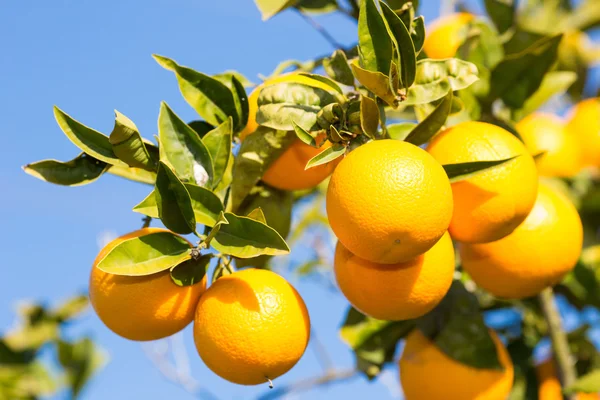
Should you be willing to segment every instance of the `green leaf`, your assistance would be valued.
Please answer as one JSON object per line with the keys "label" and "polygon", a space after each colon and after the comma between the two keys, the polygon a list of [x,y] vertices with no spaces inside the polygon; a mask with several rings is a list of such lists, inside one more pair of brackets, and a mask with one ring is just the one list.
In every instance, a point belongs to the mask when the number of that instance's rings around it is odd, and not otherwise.
{"label": "green leaf", "polygon": [[543,38],[521,52],[509,55],[495,67],[492,71],[490,83],[490,90],[489,99],[501,98],[507,106],[517,109],[522,107],[527,99],[538,89],[546,73],[552,66],[555,61],[559,44],[562,38],[562,34]]}
{"label": "green leaf", "polygon": [[487,13],[494,23],[500,33],[503,33],[513,26],[515,15],[515,4],[513,0],[486,0],[484,1]]}
{"label": "green leaf", "polygon": [[26,173],[39,179],[50,183],[68,186],[78,186],[87,184],[92,182],[99,178],[108,168],[107,164],[92,157],[83,152],[74,159],[66,162],[62,162],[55,160],[43,160],[26,165],[22,168]]}
{"label": "green leaf", "polygon": [[494,343],[480,313],[478,300],[473,294],[468,292],[459,281],[454,281],[449,291],[439,305],[431,312],[417,320],[417,327],[444,353],[449,357],[459,362],[478,369],[502,369]]}
{"label": "green leaf", "polygon": [[339,85],[333,80],[327,77],[317,74],[310,73],[306,72],[300,72],[298,75],[308,78],[309,78],[315,81],[320,82],[328,86],[340,95],[343,96],[343,92]]}
{"label": "green leaf", "polygon": [[425,38],[425,24],[423,15],[415,18],[412,23],[411,38],[413,42],[414,48],[417,55],[421,52],[424,44]]}
{"label": "green leaf", "polygon": [[482,70],[494,68],[504,57],[504,50],[501,38],[493,27],[485,20],[477,18],[468,23],[469,29],[465,40],[461,46],[457,50],[458,57],[463,60],[471,62],[478,66],[480,70],[480,77]]}
{"label": "green leaf", "polygon": [[210,243],[219,252],[241,258],[250,258],[262,255],[281,255],[289,253],[289,248],[285,241],[276,230],[263,223],[248,217],[238,216],[232,213],[225,213],[225,217],[229,223],[223,225]]}
{"label": "green leaf", "polygon": [[411,105],[429,103],[446,96],[449,90],[456,91],[466,88],[478,80],[478,72],[477,68],[474,64],[454,58],[442,60],[424,59],[417,62],[417,70],[415,82],[409,89],[406,100],[401,104],[406,105]]}
{"label": "green leaf", "polygon": [[[213,226],[217,220],[220,212],[224,210],[224,206],[218,196],[208,189],[192,184],[184,184],[190,196],[192,206],[196,222],[208,226]],[[155,191],[153,191],[140,203],[133,208],[133,211],[155,218],[159,218],[158,209],[155,196]]]}
{"label": "green leaf", "polygon": [[444,125],[450,113],[453,97],[453,92],[449,91],[448,93],[429,115],[412,130],[405,140],[406,141],[415,145],[420,146],[428,142]]}
{"label": "green leaf", "polygon": [[240,75],[242,79],[246,79],[241,74],[230,72],[219,74],[212,76],[229,88],[232,93],[237,116],[237,125],[233,126],[234,131],[237,132],[241,131],[247,124],[249,113],[249,108],[247,95],[243,85],[238,79]]}
{"label": "green leaf", "polygon": [[261,13],[263,22],[265,21],[294,4],[298,0],[253,0]]}
{"label": "green leaf", "polygon": [[374,72],[380,72],[384,74],[388,74],[392,60],[393,52],[392,42],[386,28],[384,20],[378,9],[374,0],[362,0],[360,3],[360,10],[358,22],[358,33],[359,51],[361,64],[366,70]]}
{"label": "green leaf", "polygon": [[416,71],[416,54],[414,45],[408,29],[398,15],[383,1],[379,0],[379,2],[385,18],[386,24],[389,29],[392,40],[397,50],[398,56],[398,64],[400,68],[401,81],[403,88],[408,88],[414,83]]}
{"label": "green leaf", "polygon": [[109,166],[107,172],[110,174],[134,181],[147,184],[154,185],[156,178],[156,173],[142,169],[135,168],[131,168],[124,166]]}
{"label": "green leaf", "polygon": [[387,126],[387,132],[391,139],[404,141],[410,133],[417,125],[416,123],[408,122],[393,124]]}
{"label": "green leaf", "polygon": [[190,258],[190,243],[183,238],[171,232],[164,231],[152,233],[146,235],[125,240],[116,246],[101,259],[97,266],[101,270],[110,274],[130,276],[141,276],[153,274],[169,269]]}
{"label": "green leaf", "polygon": [[212,183],[212,187],[215,188],[220,183],[227,166],[231,152],[233,131],[232,128],[232,120],[229,119],[206,134],[202,139],[204,145],[210,154],[214,170],[214,174]]}
{"label": "green leaf", "polygon": [[154,59],[164,68],[168,70],[173,71],[176,75],[180,90],[184,98],[196,111],[201,116],[209,123],[215,126],[227,120],[228,117],[232,117],[234,126],[238,126],[239,120],[238,112],[232,91],[220,81],[209,76],[189,68],[178,65],[175,61],[165,57],[157,55],[153,55]]}
{"label": "green leaf", "polygon": [[199,120],[195,120],[188,123],[189,128],[190,127],[202,138],[209,132],[214,129],[216,127],[212,125],[205,121]]}
{"label": "green leaf", "polygon": [[331,56],[331,57],[323,59],[323,67],[325,71],[330,77],[336,81],[348,86],[354,86],[354,77],[350,68],[347,58],[345,54],[342,50],[335,50]]}
{"label": "green leaf", "polygon": [[310,133],[300,126],[293,121],[292,120],[293,127],[297,137],[304,143],[311,146],[316,147],[317,147],[316,142],[316,140]]}
{"label": "green leaf", "polygon": [[127,167],[127,164],[120,160],[114,153],[108,137],[97,131],[82,124],[71,117],[55,106],[54,109],[54,115],[57,122],[61,129],[72,142],[85,153],[95,158],[108,164]]}
{"label": "green leaf", "polygon": [[576,3],[578,5],[573,12],[567,15],[564,22],[564,27],[566,31],[572,30],[572,31],[576,30],[585,31],[600,26],[600,8],[598,7],[597,0],[585,0]]}
{"label": "green leaf", "polygon": [[483,171],[510,161],[519,156],[514,156],[506,159],[489,161],[478,161],[461,163],[451,164],[447,164],[442,166],[446,172],[451,183],[452,183],[468,179]]}
{"label": "green leaf", "polygon": [[306,129],[310,130],[316,126],[317,114],[324,106],[337,101],[336,96],[326,90],[304,84],[292,82],[287,82],[270,85],[262,89],[258,98],[258,108],[256,116],[256,120],[259,125],[265,126],[273,129],[290,131],[294,129],[292,121]]}
{"label": "green leaf", "polygon": [[244,75],[237,71],[233,70],[228,70],[221,73],[213,75],[214,78],[219,80],[223,83],[231,80],[232,77],[235,77],[238,82],[241,83],[244,88],[248,88],[257,85],[251,81]]}
{"label": "green leaf", "polygon": [[574,383],[565,389],[565,394],[584,393],[596,393],[600,392],[600,369],[597,369],[581,377]]}
{"label": "green leaf", "polygon": [[354,75],[358,81],[370,91],[389,105],[395,108],[399,105],[400,98],[398,95],[393,92],[387,75],[380,72],[374,72],[361,68],[356,60],[353,60],[350,64]]}
{"label": "green leaf", "polygon": [[347,345],[353,349],[356,359],[357,368],[362,372],[370,379],[378,375],[384,364],[393,361],[395,351],[398,341],[406,336],[414,327],[414,321],[381,321],[364,315],[350,306],[343,325],[340,329],[340,335],[342,339]]}
{"label": "green leaf", "polygon": [[91,339],[86,337],[73,342],[68,342],[62,339],[57,342],[58,361],[65,370],[71,393],[71,398],[74,399],[78,396],[89,379],[106,363],[107,359],[106,355],[95,345]]}
{"label": "green leaf", "polygon": [[368,137],[373,138],[377,135],[380,119],[379,108],[376,101],[366,96],[361,96],[360,101],[360,115],[361,127],[363,131]]}
{"label": "green leaf", "polygon": [[300,0],[295,7],[305,12],[315,14],[321,14],[331,12],[337,10],[337,0]]}
{"label": "green leaf", "polygon": [[264,213],[260,207],[254,208],[251,212],[246,215],[247,217],[263,223],[268,225]]}
{"label": "green leaf", "polygon": [[547,73],[546,73],[538,90],[531,95],[525,102],[522,108],[517,113],[518,119],[521,119],[537,110],[549,100],[555,96],[566,92],[571,85],[577,80],[577,73],[570,71],[552,71]]}
{"label": "green leaf", "polygon": [[180,181],[174,171],[166,164],[162,161],[159,161],[159,165],[154,194],[160,219],[167,228],[176,233],[185,234],[191,233],[196,231],[196,221],[190,195],[184,184]]}
{"label": "green leaf", "polygon": [[236,211],[244,199],[260,179],[271,163],[279,157],[296,138],[294,131],[278,131],[268,128],[260,126],[255,133],[245,138],[240,147],[238,154],[235,159],[233,167],[233,178],[231,186],[231,196],[232,210]]}
{"label": "green leaf", "polygon": [[306,165],[305,170],[320,165],[328,163],[344,155],[347,149],[346,145],[339,143],[334,143],[334,144],[313,157],[308,161]]}
{"label": "green leaf", "polygon": [[[116,115],[114,128],[109,137],[109,142],[111,143],[114,153],[123,161],[131,167],[144,169],[155,172],[157,159],[152,157],[135,124],[126,116],[115,110]],[[155,155],[159,150],[155,148]]]}
{"label": "green leaf", "polygon": [[172,268],[170,272],[171,278],[174,283],[179,286],[191,286],[200,283],[205,276],[213,256],[212,254],[205,254],[196,259],[193,258],[186,260]]}
{"label": "green leaf", "polygon": [[172,166],[178,178],[184,182],[194,183],[201,186],[206,186],[210,187],[214,178],[213,162],[209,151],[197,133],[184,122],[163,102],[159,114],[158,125],[160,148],[160,160]]}
{"label": "green leaf", "polygon": [[52,314],[55,319],[60,323],[74,319],[87,309],[89,305],[89,297],[86,295],[78,295],[80,296],[75,296],[67,300],[57,307],[52,310]]}

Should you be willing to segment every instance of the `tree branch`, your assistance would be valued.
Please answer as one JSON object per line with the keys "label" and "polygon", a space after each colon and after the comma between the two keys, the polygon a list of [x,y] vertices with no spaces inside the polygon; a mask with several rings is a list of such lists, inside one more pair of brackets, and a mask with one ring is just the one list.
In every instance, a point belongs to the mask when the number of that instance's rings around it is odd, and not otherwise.
{"label": "tree branch", "polygon": [[[551,339],[554,355],[556,359],[563,388],[570,386],[576,381],[577,375],[574,362],[573,357],[570,351],[568,342],[567,335],[563,328],[561,318],[556,305],[552,288],[546,288],[538,296],[544,316],[546,320]],[[570,395],[568,400],[575,400],[577,395]]]}
{"label": "tree branch", "polygon": [[311,17],[307,15],[300,10],[296,9],[297,13],[309,24],[333,47],[336,49],[340,49],[344,47],[339,43],[336,40],[328,31]]}
{"label": "tree branch", "polygon": [[340,383],[355,378],[358,374],[360,372],[354,369],[342,370],[336,370],[334,369],[321,376],[309,378],[287,385],[278,387],[259,397],[257,400],[270,400],[279,398],[287,394],[309,390],[317,387],[329,385],[335,383]]}
{"label": "tree branch", "polygon": [[147,228],[149,227],[152,220],[152,217],[148,216],[145,216],[143,219],[143,223],[142,228]]}

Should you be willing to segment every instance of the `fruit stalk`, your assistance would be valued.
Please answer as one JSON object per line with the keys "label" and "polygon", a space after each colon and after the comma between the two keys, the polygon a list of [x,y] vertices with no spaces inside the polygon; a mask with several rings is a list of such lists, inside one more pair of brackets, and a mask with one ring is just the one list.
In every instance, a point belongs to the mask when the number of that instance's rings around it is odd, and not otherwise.
{"label": "fruit stalk", "polygon": [[[577,376],[572,355],[570,351],[566,333],[563,328],[561,318],[556,305],[553,291],[550,287],[543,290],[538,296],[545,319],[547,323],[549,332],[551,339],[553,351],[558,365],[559,374],[563,388],[567,387],[575,383]],[[575,400],[577,395],[571,395],[567,397],[570,400]]]}

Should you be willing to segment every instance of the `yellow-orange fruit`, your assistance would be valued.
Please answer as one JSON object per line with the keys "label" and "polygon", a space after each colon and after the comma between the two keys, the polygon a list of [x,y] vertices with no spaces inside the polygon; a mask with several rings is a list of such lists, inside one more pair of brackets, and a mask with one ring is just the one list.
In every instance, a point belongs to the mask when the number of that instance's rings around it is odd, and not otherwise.
{"label": "yellow-orange fruit", "polygon": [[145,228],[124,235],[112,241],[103,248],[95,259],[92,269],[89,284],[89,292],[91,303],[98,316],[107,327],[115,333],[127,339],[139,341],[155,340],[169,336],[185,328],[193,319],[196,305],[200,297],[206,289],[206,277],[200,282],[191,286],[180,287],[173,282],[168,271],[145,276],[124,276],[109,274],[97,268],[97,264],[115,247],[125,240],[166,230],[155,228]]}
{"label": "yellow-orange fruit", "polygon": [[452,184],[454,210],[449,230],[453,239],[468,243],[483,243],[497,240],[511,233],[527,216],[534,204],[537,192],[538,176],[534,160],[520,141],[506,130],[492,124],[470,121],[461,123],[436,135],[428,146],[427,151],[442,165],[468,162],[500,160],[516,157],[510,161],[483,171],[470,178]]}
{"label": "yellow-orange fruit", "polygon": [[567,125],[567,129],[569,133],[577,138],[580,144],[582,153],[582,161],[585,166],[600,166],[600,100],[597,98],[584,100],[580,102],[571,110],[569,119]]}
{"label": "yellow-orange fruit", "polygon": [[434,59],[442,59],[454,57],[458,49],[467,37],[468,23],[473,20],[474,16],[468,13],[456,13],[451,15],[437,19],[433,23],[428,26],[423,48],[428,57]]}
{"label": "yellow-orange fruit", "polygon": [[477,284],[492,294],[499,297],[519,299],[535,295],[545,288],[559,282],[575,265],[581,253],[583,237],[583,230],[580,218],[573,204],[565,197],[548,186],[541,183],[535,205],[526,220],[509,236],[494,242],[482,244],[460,244],[460,254],[463,267]]}
{"label": "yellow-orange fruit", "polygon": [[333,174],[328,187],[326,203],[328,217],[331,227],[341,243],[352,253],[366,260],[383,264],[394,264],[407,261],[429,250],[446,232],[452,213],[452,195],[449,181],[443,168],[424,150],[409,143],[395,140],[376,140],[361,146],[350,153],[340,162]]}
{"label": "yellow-orange fruit", "polygon": [[399,364],[400,370],[400,377],[406,400],[506,400],[512,388],[514,371],[512,362],[506,349],[496,334],[491,332],[492,338],[496,345],[496,349],[500,363],[504,369],[500,370],[490,369],[479,369],[459,363],[446,355],[431,341],[416,328],[407,338],[405,347]]}
{"label": "yellow-orange fruit", "polygon": [[[557,375],[557,370],[553,359],[550,358],[535,367],[538,384],[538,400],[563,400],[562,387]],[[600,395],[598,394],[578,393],[576,396],[576,400],[600,400]]]}
{"label": "yellow-orange fruit", "polygon": [[246,269],[218,279],[201,298],[197,308],[194,323],[194,337],[197,350],[201,358],[214,373],[231,382],[244,385],[253,385],[263,383],[276,378],[290,370],[302,356],[307,346],[310,334],[310,319],[304,302],[298,293],[284,278],[268,270]]}
{"label": "yellow-orange fruit", "polygon": [[568,132],[565,128],[565,123],[559,118],[551,114],[537,113],[533,113],[517,123],[516,127],[531,155],[535,155],[544,153],[536,162],[540,176],[561,177],[571,177],[577,174],[581,169],[582,165],[582,154],[580,146],[576,137]]}
{"label": "yellow-orange fruit", "polygon": [[354,255],[339,242],[336,249],[334,263],[334,271],[338,285],[343,294],[354,307],[363,313],[377,319],[386,320],[401,320],[417,318],[432,310],[441,300],[447,292],[452,282],[454,270],[454,250],[450,236],[446,233],[432,248],[425,253],[407,262],[396,264],[379,264],[367,261]]}

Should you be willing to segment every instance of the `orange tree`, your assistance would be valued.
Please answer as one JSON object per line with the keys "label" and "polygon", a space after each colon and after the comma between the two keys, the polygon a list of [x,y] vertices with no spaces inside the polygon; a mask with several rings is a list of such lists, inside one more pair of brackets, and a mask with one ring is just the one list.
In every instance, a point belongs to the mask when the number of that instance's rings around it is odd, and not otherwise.
{"label": "orange tree", "polygon": [[[306,348],[310,334],[310,319],[300,293],[269,268],[277,256],[290,253],[290,244],[305,240],[315,226],[332,230],[339,241],[335,256],[321,254],[300,267],[301,274],[333,269],[340,288],[351,304],[340,335],[356,354],[356,370],[375,380],[384,364],[394,362],[398,341],[408,338],[400,363],[400,379],[408,399],[546,399],[600,392],[600,357],[582,329],[565,333],[555,304],[552,286],[579,308],[600,306],[597,234],[600,225],[597,144],[600,140],[600,102],[591,98],[576,108],[567,121],[536,113],[550,99],[567,92],[574,102],[581,98],[588,68],[599,56],[584,32],[600,23],[599,4],[591,0],[572,6],[569,1],[552,2],[485,0],[487,17],[472,15],[466,8],[431,25],[426,32],[418,1],[256,0],[265,20],[290,7],[302,13],[343,12],[358,22],[358,44],[308,62],[284,61],[269,78],[248,93],[251,83],[236,71],[209,76],[157,54],[155,60],[175,76],[181,93],[201,118],[186,123],[166,103],[161,104],[155,142],[142,137],[134,122],[117,111],[113,131],[107,135],[90,128],[56,107],[53,113],[62,131],[82,151],[71,161],[42,160],[23,167],[28,174],[57,185],[76,186],[91,183],[106,173],[149,185],[149,195],[132,208],[144,216],[143,229],[120,237],[101,251],[91,269],[90,288],[91,305],[110,330],[132,340],[151,340],[172,335],[193,321],[197,351],[209,368],[231,382],[248,385],[270,382],[293,367]],[[554,377],[537,373],[532,350],[547,334],[552,338]],[[513,308],[523,315],[518,326],[488,330],[483,317],[486,311]],[[7,337],[2,342],[2,351],[22,370],[36,360]],[[298,204],[304,205],[298,222],[290,235],[291,213]],[[277,388],[264,397],[274,398],[304,385]],[[353,375],[331,373],[312,382],[318,384]],[[26,387],[13,398],[30,398],[42,393]],[[159,219],[167,229],[148,228],[152,219]],[[324,27],[316,27],[328,40],[332,39]],[[179,235],[193,235],[193,244]],[[82,357],[89,364],[91,349]],[[1,382],[17,379],[5,374]]]}

